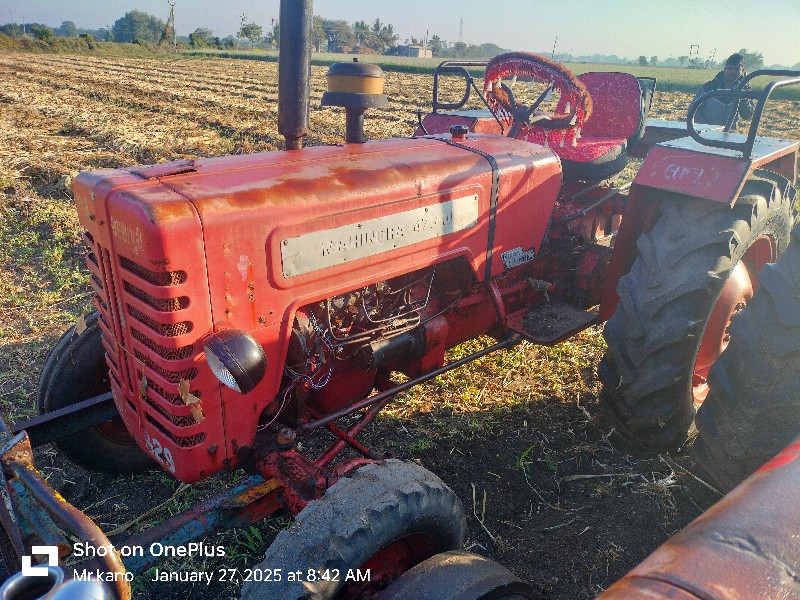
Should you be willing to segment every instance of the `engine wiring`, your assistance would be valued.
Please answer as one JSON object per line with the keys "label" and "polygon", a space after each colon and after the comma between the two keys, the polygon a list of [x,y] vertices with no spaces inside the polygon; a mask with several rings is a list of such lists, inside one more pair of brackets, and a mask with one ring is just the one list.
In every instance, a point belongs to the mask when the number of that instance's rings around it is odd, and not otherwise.
{"label": "engine wiring", "polygon": [[[318,323],[314,315],[310,313],[309,317],[317,339],[322,344],[319,354],[322,358],[310,373],[297,372],[287,364],[284,368],[284,373],[291,378],[291,382],[284,392],[280,406],[269,422],[257,427],[256,431],[260,432],[271,426],[279,417],[287,405],[292,394],[301,383],[312,389],[321,389],[327,385],[333,374],[336,351],[328,338],[328,334]],[[315,378],[320,373],[326,364],[330,365],[321,380],[315,382]],[[307,367],[312,366],[312,361],[307,358],[306,363],[302,366]],[[325,349],[330,353],[330,357],[326,360]]]}
{"label": "engine wiring", "polygon": [[[391,288],[387,282],[380,282],[345,295],[325,299],[316,309],[308,310],[308,327],[304,336],[309,345],[305,351],[305,361],[301,364],[285,365],[283,372],[288,381],[280,395],[280,406],[268,422],[257,427],[257,431],[262,431],[274,424],[287,407],[294,393],[303,386],[310,390],[319,390],[325,387],[332,378],[336,362],[354,359],[364,346],[379,338],[393,337],[412,331],[451,309],[464,297],[463,291],[454,297],[450,296],[446,305],[438,308],[435,313],[423,317],[422,312],[431,302],[443,297],[443,293],[434,293],[435,267],[413,281],[403,283],[401,287]],[[424,296],[420,293],[417,300],[412,300],[412,290],[422,284],[426,285]],[[355,348],[346,356],[341,355],[343,348]],[[358,327],[358,332],[342,336],[342,332],[349,333]],[[334,315],[338,319],[339,323],[334,323]]]}

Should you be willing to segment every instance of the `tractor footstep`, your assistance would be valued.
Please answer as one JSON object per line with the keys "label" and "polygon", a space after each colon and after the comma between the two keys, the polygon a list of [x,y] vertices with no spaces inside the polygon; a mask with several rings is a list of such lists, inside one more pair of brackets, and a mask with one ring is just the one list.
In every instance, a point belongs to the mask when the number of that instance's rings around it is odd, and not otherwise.
{"label": "tractor footstep", "polygon": [[594,323],[597,317],[597,311],[588,312],[565,303],[552,299],[548,302],[543,302],[525,311],[520,311],[509,316],[508,321],[510,329],[520,334],[526,339],[539,344],[552,344],[568,337]]}

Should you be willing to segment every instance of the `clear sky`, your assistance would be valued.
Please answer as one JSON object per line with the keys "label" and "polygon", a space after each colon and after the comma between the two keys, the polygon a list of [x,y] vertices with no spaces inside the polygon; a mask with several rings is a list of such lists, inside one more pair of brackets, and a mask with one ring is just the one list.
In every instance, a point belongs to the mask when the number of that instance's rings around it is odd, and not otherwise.
{"label": "clear sky", "polygon": [[[314,0],[314,13],[326,18],[373,21],[376,17],[394,26],[402,41],[411,36],[422,38],[428,32],[452,43],[461,40],[469,44],[491,42],[511,50],[550,51],[557,35],[557,52],[568,52],[576,55],[611,54],[632,58],[655,55],[662,59],[689,54],[691,45],[699,44],[699,56],[704,59],[713,53],[718,61],[741,48],[763,53],[767,65],[777,63],[792,65],[800,61],[800,3],[796,0],[504,0]],[[93,29],[110,26],[129,10],[138,9],[166,20],[169,10],[168,0],[0,0],[0,22],[40,22],[55,26],[68,19],[78,26]],[[177,29],[180,35],[187,35],[199,27],[206,27],[222,38],[238,30],[240,15],[267,28],[279,12],[279,0],[175,0]]]}

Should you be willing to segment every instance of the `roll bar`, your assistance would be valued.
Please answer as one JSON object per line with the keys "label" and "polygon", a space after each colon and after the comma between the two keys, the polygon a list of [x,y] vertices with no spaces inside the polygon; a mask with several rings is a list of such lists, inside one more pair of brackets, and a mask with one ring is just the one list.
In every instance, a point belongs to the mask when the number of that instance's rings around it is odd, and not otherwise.
{"label": "roll bar", "polygon": [[[687,115],[687,129],[691,137],[699,143],[707,146],[732,150],[742,152],[745,158],[751,158],[753,147],[765,105],[774,90],[783,87],[800,84],[800,71],[786,70],[772,70],[767,69],[756,71],[746,76],[732,89],[720,89],[707,92],[697,97],[690,106]],[[742,142],[706,138],[701,136],[694,126],[694,117],[696,112],[702,104],[712,98],[736,100],[736,105],[729,118],[724,129],[725,134],[730,132],[737,117],[739,104],[743,100],[753,99],[757,102],[746,139]],[[744,86],[753,79],[762,76],[786,77],[790,78],[769,82],[762,91],[745,90]]]}

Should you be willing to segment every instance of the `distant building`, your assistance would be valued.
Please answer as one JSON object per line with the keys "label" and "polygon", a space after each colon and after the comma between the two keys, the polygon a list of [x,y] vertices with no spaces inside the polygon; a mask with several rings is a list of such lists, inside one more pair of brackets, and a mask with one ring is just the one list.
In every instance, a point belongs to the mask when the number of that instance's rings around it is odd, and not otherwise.
{"label": "distant building", "polygon": [[426,47],[414,45],[398,45],[398,56],[404,56],[422,58],[432,58],[432,50]]}

